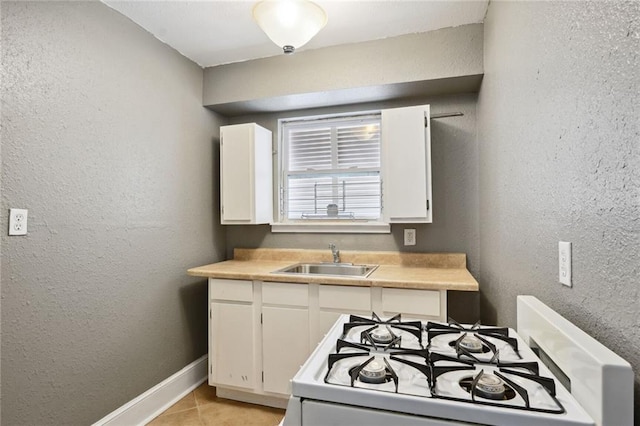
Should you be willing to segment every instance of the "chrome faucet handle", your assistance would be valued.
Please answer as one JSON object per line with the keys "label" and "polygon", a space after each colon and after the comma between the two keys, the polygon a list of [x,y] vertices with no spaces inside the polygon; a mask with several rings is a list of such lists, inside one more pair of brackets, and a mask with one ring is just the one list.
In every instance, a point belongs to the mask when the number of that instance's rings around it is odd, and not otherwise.
{"label": "chrome faucet handle", "polygon": [[339,258],[340,253],[335,244],[331,243],[329,245],[330,250],[331,249],[333,257],[333,262],[336,263],[340,263],[340,256]]}

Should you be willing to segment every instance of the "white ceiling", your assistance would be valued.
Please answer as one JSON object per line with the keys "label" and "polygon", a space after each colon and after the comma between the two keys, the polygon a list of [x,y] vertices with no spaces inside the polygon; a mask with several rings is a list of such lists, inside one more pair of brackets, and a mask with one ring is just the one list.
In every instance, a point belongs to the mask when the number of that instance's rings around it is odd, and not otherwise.
{"label": "white ceiling", "polygon": [[[278,55],[282,54],[281,49],[272,43],[253,20],[251,12],[253,5],[258,1],[242,0],[150,1],[146,0],[101,0],[106,4],[129,18],[159,39],[203,67]],[[409,1],[405,0],[316,0],[317,4],[324,8],[328,15],[328,23],[320,33],[298,51],[378,39],[413,33],[417,33],[483,21],[489,0],[471,0],[467,1],[447,0],[438,1],[426,0]]]}

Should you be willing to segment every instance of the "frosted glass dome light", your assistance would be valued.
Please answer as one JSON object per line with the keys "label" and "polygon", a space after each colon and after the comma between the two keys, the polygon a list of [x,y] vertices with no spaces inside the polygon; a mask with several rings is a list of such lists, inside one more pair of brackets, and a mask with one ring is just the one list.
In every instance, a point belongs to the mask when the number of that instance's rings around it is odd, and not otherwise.
{"label": "frosted glass dome light", "polygon": [[282,48],[286,54],[292,53],[298,48],[306,44],[326,25],[327,16],[324,10],[316,4],[308,0],[264,0],[257,3],[253,8],[253,17],[260,27],[274,43]]}

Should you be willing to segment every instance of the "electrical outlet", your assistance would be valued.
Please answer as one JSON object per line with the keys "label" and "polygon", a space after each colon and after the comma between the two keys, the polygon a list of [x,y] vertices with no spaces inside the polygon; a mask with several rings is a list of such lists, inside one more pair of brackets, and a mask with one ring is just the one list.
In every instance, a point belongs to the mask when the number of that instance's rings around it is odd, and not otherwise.
{"label": "electrical outlet", "polygon": [[28,209],[10,209],[9,224],[9,235],[13,236],[20,235],[27,235],[27,229]]}
{"label": "electrical outlet", "polygon": [[415,246],[416,244],[416,229],[404,229],[404,245],[407,246]]}
{"label": "electrical outlet", "polygon": [[565,242],[559,241],[559,282],[569,287],[572,287],[572,280],[571,257],[571,242]]}

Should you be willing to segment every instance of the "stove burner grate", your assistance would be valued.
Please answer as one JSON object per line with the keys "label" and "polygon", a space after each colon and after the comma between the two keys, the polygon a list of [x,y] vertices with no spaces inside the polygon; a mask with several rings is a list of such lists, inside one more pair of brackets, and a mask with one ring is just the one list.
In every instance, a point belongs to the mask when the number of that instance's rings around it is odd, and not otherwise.
{"label": "stove burner grate", "polygon": [[[538,412],[560,414],[565,412],[564,408],[555,395],[555,389],[552,379],[501,368],[491,373],[485,373],[483,369],[476,375],[466,375],[461,378],[458,383],[461,389],[465,391],[471,396],[470,400],[448,395],[439,394],[435,385],[432,389],[432,396],[439,398],[468,402],[484,405],[493,405]],[[547,391],[549,397],[555,404],[555,408],[540,407],[532,406],[530,400],[529,391],[505,375],[513,375],[534,381],[542,385]],[[434,367],[434,383],[438,376],[446,373],[449,367]],[[508,403],[509,400],[513,400],[518,396],[523,400],[523,405]],[[548,387],[551,382],[552,386]]]}
{"label": "stove burner grate", "polygon": [[449,342],[449,346],[454,347],[459,358],[464,355],[478,362],[480,362],[474,354],[488,353],[489,352],[493,353],[495,360],[492,359],[491,364],[497,359],[497,354],[496,345],[487,339],[489,338],[498,340],[504,342],[510,346],[516,356],[522,359],[518,349],[518,342],[516,338],[508,337],[508,329],[492,327],[484,328],[477,323],[470,327],[465,328],[450,318],[450,324],[440,324],[432,322],[428,322],[426,326],[428,346],[431,346],[432,340],[438,336],[447,335],[452,334],[455,338]]}
{"label": "stove burner grate", "polygon": [[354,315],[350,315],[349,322],[343,324],[343,333],[342,338],[346,338],[350,330],[356,327],[360,327],[370,325],[371,327],[360,333],[360,343],[372,346],[377,349],[384,345],[384,350],[391,348],[401,348],[402,339],[398,332],[400,331],[408,333],[414,336],[417,340],[420,347],[424,347],[422,343],[422,331],[423,327],[421,321],[402,321],[400,313],[387,320],[383,320],[374,312],[370,319]]}

